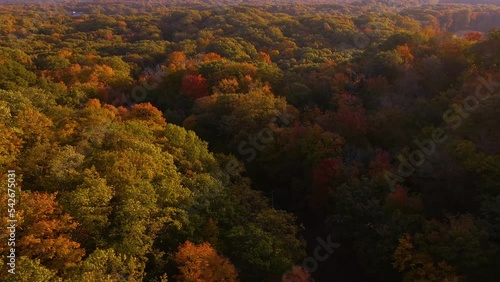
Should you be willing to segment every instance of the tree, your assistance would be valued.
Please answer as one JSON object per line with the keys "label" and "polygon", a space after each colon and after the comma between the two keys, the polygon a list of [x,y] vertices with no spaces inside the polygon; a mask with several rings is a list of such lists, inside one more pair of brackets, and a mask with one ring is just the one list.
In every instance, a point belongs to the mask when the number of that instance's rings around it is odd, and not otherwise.
{"label": "tree", "polygon": [[426,254],[415,252],[411,236],[407,234],[399,239],[399,244],[394,254],[395,262],[393,266],[402,272],[405,271],[404,281],[455,281],[460,278],[456,274],[454,268],[444,261],[441,261],[436,264],[433,260],[433,258]]}
{"label": "tree", "polygon": [[413,56],[409,47],[406,43],[405,45],[400,45],[396,47],[396,50],[397,52],[403,59],[405,63],[408,63],[414,60],[414,56]]}
{"label": "tree", "polygon": [[174,70],[178,70],[185,69],[187,60],[186,56],[183,52],[177,51],[172,53],[168,56],[168,62],[167,60],[168,65],[167,66],[172,69]]}
{"label": "tree", "polygon": [[85,108],[78,111],[79,114],[77,119],[78,123],[77,131],[75,133],[77,141],[76,146],[80,152],[89,153],[94,148],[98,148],[102,146],[106,133],[109,129],[110,126],[117,116],[118,112],[116,108],[112,107],[103,107],[98,99],[91,99],[87,101]]}
{"label": "tree", "polygon": [[245,60],[250,59],[250,54],[246,53],[249,51],[256,54],[255,46],[254,48],[249,50],[241,43],[237,39],[224,37],[213,42],[208,45],[206,49],[210,52],[216,53],[222,56],[222,57],[237,61],[241,61]]}
{"label": "tree", "polygon": [[121,254],[116,252],[112,249],[98,249],[91,254],[76,268],[69,274],[70,279],[67,281],[82,282],[91,282],[95,281],[112,282],[117,281],[138,282],[143,281],[144,271],[144,265],[137,258]]}
{"label": "tree", "polygon": [[30,259],[24,256],[20,257],[16,258],[16,270],[15,275],[8,273],[3,260],[0,260],[0,263],[2,271],[0,275],[0,279],[3,281],[20,282],[62,282],[62,279],[57,275],[56,271],[50,270],[40,264],[40,259]]}
{"label": "tree", "polygon": [[405,274],[405,278],[409,281],[414,281],[420,279],[424,279],[428,281],[443,281],[443,279],[453,280],[456,277],[462,277],[475,280],[476,277],[480,277],[478,272],[473,270],[481,267],[487,260],[487,256],[495,250],[485,251],[489,247],[486,241],[488,235],[477,226],[473,217],[469,215],[461,215],[456,217],[452,216],[448,216],[445,222],[440,222],[436,220],[429,220],[424,226],[422,233],[418,233],[413,236],[407,234],[400,238],[398,246],[394,254],[394,267]]}
{"label": "tree", "polygon": [[383,51],[376,54],[370,66],[369,73],[373,76],[381,75],[387,77],[391,81],[396,78],[400,69],[401,65],[405,62],[398,51],[394,50],[389,51]]}
{"label": "tree", "polygon": [[[217,233],[217,249],[224,253],[235,265],[240,272],[241,281],[256,281],[280,275],[298,259],[305,255],[305,244],[300,235],[301,228],[296,225],[296,219],[292,214],[282,211],[278,211],[271,208],[268,200],[258,191],[252,190],[248,179],[241,177],[237,168],[232,171],[228,171],[228,162],[235,162],[234,158],[223,157],[219,160],[226,171],[222,171],[222,182],[227,188],[221,190],[216,196],[208,194],[209,201],[203,205],[197,205],[195,213],[190,215],[190,220],[196,224],[194,232],[190,233],[187,239],[199,242],[210,240],[213,235]],[[206,222],[210,221],[210,217],[214,219],[218,228],[207,226]],[[213,230],[209,234],[201,233],[202,230]],[[199,187],[198,191],[207,191]],[[173,239],[166,239],[167,243]]]}
{"label": "tree", "polygon": [[233,78],[231,79],[222,79],[217,86],[214,86],[214,93],[219,94],[224,94],[237,93],[240,88],[240,86],[237,79]]}
{"label": "tree", "polygon": [[20,152],[22,143],[22,140],[16,136],[15,132],[10,128],[6,126],[0,122],[0,167],[4,168],[5,167],[11,164],[15,161],[17,156]]}
{"label": "tree", "polygon": [[206,79],[201,75],[194,75],[186,74],[182,80],[182,89],[183,93],[189,97],[196,99],[208,95],[208,88]]}
{"label": "tree", "polygon": [[54,124],[48,117],[41,113],[37,110],[33,108],[27,108],[17,114],[14,118],[14,125],[20,129],[21,129],[21,137],[25,143],[25,147],[29,147],[38,144],[48,142],[51,138],[52,132],[50,127]]}
{"label": "tree", "polygon": [[[286,111],[287,107],[285,99],[281,97],[275,97],[267,86],[252,89],[246,94],[240,94],[236,93],[228,94],[216,94],[196,100],[194,111],[197,117],[188,129],[194,130],[202,138],[209,141],[214,146],[221,145],[228,146],[227,140],[229,140],[229,147],[236,149],[241,142],[245,142],[254,135],[262,134],[261,130],[268,128],[270,124],[280,122],[276,120]],[[265,135],[270,132],[270,128]]]}
{"label": "tree", "polygon": [[[17,215],[18,219],[18,223],[16,247],[20,250],[19,256],[24,256],[30,259],[38,259],[43,266],[51,270],[62,272],[79,263],[85,252],[84,250],[80,248],[80,244],[72,240],[72,234],[78,225],[68,214],[63,213],[62,207],[56,200],[56,194],[21,192]],[[8,230],[2,232],[2,238],[8,237]],[[6,194],[2,194],[2,199],[6,202]],[[2,251],[6,251],[7,245],[2,247]],[[3,210],[4,214],[8,214],[6,210]]]}
{"label": "tree", "polygon": [[36,80],[36,75],[32,72],[28,71],[25,66],[15,61],[9,59],[7,60],[0,58],[0,89],[13,90],[17,89],[19,86],[24,87],[31,86]]}
{"label": "tree", "polygon": [[309,204],[311,209],[317,212],[323,211],[327,207],[331,193],[336,185],[342,184],[345,179],[344,166],[343,162],[339,159],[328,158],[321,161],[317,166],[312,169],[312,188],[311,193],[309,196]]}
{"label": "tree", "polygon": [[482,33],[478,32],[469,32],[464,35],[464,36],[467,41],[472,42],[479,41],[481,40],[483,36]]}
{"label": "tree", "polygon": [[161,111],[160,111],[150,103],[140,103],[142,104],[137,104],[131,107],[129,111],[126,112],[123,116],[123,120],[141,120],[150,125],[155,127],[160,128],[166,125],[166,122]]}
{"label": "tree", "polygon": [[282,282],[312,282],[314,281],[311,276],[309,272],[307,270],[300,266],[293,266],[292,269],[283,275],[282,280]]}
{"label": "tree", "polygon": [[63,69],[69,66],[71,63],[68,59],[61,56],[52,55],[48,55],[48,56],[39,57],[36,63],[38,69],[45,70],[51,70],[53,71]]}
{"label": "tree", "polygon": [[201,60],[203,62],[207,62],[220,60],[223,58],[220,55],[212,52],[204,55],[203,56]]}
{"label": "tree", "polygon": [[327,112],[323,118],[323,120],[320,118],[321,123],[325,129],[330,129],[344,137],[350,142],[360,144],[363,140],[363,136],[368,132],[368,125],[362,101],[354,95],[346,93],[342,93],[335,96],[332,102],[336,108],[335,113]]}
{"label": "tree", "polygon": [[82,176],[83,180],[81,184],[77,186],[75,190],[62,193],[61,200],[62,205],[69,213],[74,218],[80,223],[75,232],[75,236],[86,248],[86,250],[92,250],[98,247],[102,247],[106,245],[104,240],[106,236],[105,230],[109,227],[110,223],[109,217],[112,211],[112,207],[110,203],[114,193],[112,189],[94,168],[84,170]]}
{"label": "tree", "polygon": [[272,63],[269,54],[268,54],[264,52],[259,52],[258,55],[258,60],[265,63],[270,64]]}
{"label": "tree", "polygon": [[178,251],[175,255],[175,261],[179,266],[180,275],[177,277],[177,281],[193,282],[210,281],[221,281],[234,282],[238,281],[237,277],[238,275],[236,270],[230,261],[223,257],[219,256],[209,243],[204,243],[196,245],[187,240],[183,245],[180,246]]}

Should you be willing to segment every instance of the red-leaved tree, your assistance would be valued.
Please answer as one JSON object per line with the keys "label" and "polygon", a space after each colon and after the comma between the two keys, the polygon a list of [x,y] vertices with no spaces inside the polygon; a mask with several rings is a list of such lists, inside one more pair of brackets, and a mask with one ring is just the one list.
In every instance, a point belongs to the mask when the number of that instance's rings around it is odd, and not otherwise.
{"label": "red-leaved tree", "polygon": [[200,98],[208,95],[208,88],[206,79],[204,78],[200,75],[192,75],[188,74],[183,77],[182,84],[182,91],[185,95],[196,99],[196,98]]}

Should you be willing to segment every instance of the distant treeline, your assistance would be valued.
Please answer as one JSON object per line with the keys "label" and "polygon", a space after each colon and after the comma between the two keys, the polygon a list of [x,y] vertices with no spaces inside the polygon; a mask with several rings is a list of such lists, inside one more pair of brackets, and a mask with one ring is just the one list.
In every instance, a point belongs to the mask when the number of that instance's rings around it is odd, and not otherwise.
{"label": "distant treeline", "polygon": [[438,2],[443,3],[449,3],[466,4],[492,4],[499,5],[500,3],[498,0],[441,0]]}

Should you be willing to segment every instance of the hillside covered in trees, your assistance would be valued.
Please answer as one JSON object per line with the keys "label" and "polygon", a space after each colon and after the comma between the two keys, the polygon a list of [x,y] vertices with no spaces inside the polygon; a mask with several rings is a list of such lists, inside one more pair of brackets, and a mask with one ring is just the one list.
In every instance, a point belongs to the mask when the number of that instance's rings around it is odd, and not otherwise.
{"label": "hillside covered in trees", "polygon": [[[0,233],[0,281],[105,281],[268,282],[355,281],[429,281],[492,282],[500,276],[500,7],[496,5],[439,4],[435,1],[296,1],[288,4],[271,1],[239,1],[229,5],[216,1],[95,1],[53,1],[0,5],[0,177],[2,184],[0,215],[6,228],[15,217],[15,274],[9,273],[12,231],[3,227]],[[15,194],[6,188],[15,179]]]}

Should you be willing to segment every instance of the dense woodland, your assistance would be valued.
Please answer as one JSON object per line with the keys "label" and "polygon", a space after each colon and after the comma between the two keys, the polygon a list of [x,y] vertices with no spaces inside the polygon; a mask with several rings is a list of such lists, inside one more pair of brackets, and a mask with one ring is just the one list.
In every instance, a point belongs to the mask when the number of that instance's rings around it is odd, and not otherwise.
{"label": "dense woodland", "polygon": [[[18,185],[17,273],[11,276],[3,259],[0,263],[0,281],[228,281],[422,281],[495,281],[500,275],[500,72],[500,7],[493,5],[438,4],[434,1],[387,1],[275,4],[263,1],[227,6],[214,1],[147,3],[104,1],[89,3],[7,4],[0,6],[0,177],[5,184],[8,169],[16,169]],[[317,268],[303,263],[318,248],[318,238],[332,241],[338,246]],[[7,205],[1,204],[0,216],[7,220]],[[0,241],[7,242],[8,230],[2,227]],[[4,260],[9,246],[1,242],[0,248]],[[7,193],[1,192],[2,203],[7,203]]]}

